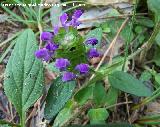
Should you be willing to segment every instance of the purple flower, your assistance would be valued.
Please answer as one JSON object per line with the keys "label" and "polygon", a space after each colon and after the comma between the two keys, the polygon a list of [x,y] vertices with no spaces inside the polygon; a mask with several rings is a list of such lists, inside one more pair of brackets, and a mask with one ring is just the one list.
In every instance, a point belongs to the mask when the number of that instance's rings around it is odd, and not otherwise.
{"label": "purple flower", "polygon": [[41,36],[41,40],[44,41],[51,41],[53,37],[53,34],[49,32],[42,32]]}
{"label": "purple flower", "polygon": [[65,72],[62,77],[62,81],[64,82],[73,80],[76,76],[75,75],[74,73],[70,72]]}
{"label": "purple flower", "polygon": [[68,15],[65,13],[60,16],[60,20],[63,27],[66,28],[70,26],[76,27],[80,25],[80,22],[78,20],[82,14],[82,11],[80,10],[76,10],[72,16],[72,17],[71,21],[68,21]]}
{"label": "purple flower", "polygon": [[35,52],[35,56],[39,59],[42,59],[44,61],[49,61],[51,58],[52,53],[51,55],[46,48],[41,48],[43,49],[38,50]]}
{"label": "purple flower", "polygon": [[96,48],[91,48],[88,53],[89,58],[97,57],[101,56],[100,55]]}
{"label": "purple flower", "polygon": [[48,42],[46,46],[44,47],[50,51],[54,51],[58,49],[59,46],[57,44],[50,42]]}
{"label": "purple flower", "polygon": [[89,71],[89,65],[87,64],[82,64],[84,63],[77,65],[75,68],[76,71],[77,69],[80,73],[81,74],[87,74]]}
{"label": "purple flower", "polygon": [[94,37],[87,39],[85,43],[88,44],[93,45],[93,46],[97,44],[98,42],[99,41],[95,38]]}
{"label": "purple flower", "polygon": [[56,59],[55,63],[55,67],[61,70],[65,70],[67,66],[68,67],[70,64],[70,63],[68,59],[60,58],[58,59]]}

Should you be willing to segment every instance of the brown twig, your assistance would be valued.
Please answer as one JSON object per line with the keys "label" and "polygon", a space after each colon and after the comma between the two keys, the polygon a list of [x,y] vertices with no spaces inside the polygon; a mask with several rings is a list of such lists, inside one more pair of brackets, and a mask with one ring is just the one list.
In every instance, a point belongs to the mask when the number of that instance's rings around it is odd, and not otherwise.
{"label": "brown twig", "polygon": [[[129,123],[131,124],[130,117],[129,107],[128,103],[126,105],[126,106],[128,118]],[[126,102],[128,102],[128,97],[127,93],[125,93],[125,98]]]}
{"label": "brown twig", "polygon": [[[101,16],[95,18],[92,18],[92,19],[84,19],[84,20],[80,20],[80,22],[90,22],[91,21],[99,20],[102,19],[102,20],[105,19],[106,20],[106,19],[113,19],[113,18],[117,18],[118,20],[120,18],[130,17],[133,16],[133,14],[122,14],[122,15],[117,15],[117,16],[106,16],[106,17],[101,17],[105,15],[101,15]],[[140,14],[136,14],[136,16],[148,15],[148,13],[140,13]],[[106,15],[106,14],[105,14]]]}
{"label": "brown twig", "polygon": [[[41,35],[43,31],[42,27],[40,23],[39,21],[38,26],[40,32],[40,36],[41,36]],[[39,48],[40,49],[42,45],[42,41],[40,37],[40,39]]]}
{"label": "brown twig", "polygon": [[116,106],[124,105],[125,104],[130,104],[134,102],[130,101],[128,102],[123,102],[112,105],[106,107],[106,109],[112,108]]}

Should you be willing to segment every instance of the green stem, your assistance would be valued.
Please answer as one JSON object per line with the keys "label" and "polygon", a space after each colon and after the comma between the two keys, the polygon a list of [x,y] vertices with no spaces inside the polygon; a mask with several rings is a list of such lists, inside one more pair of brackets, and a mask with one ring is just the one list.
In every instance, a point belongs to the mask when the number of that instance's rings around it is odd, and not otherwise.
{"label": "green stem", "polygon": [[25,127],[25,123],[26,117],[25,111],[22,110],[21,119],[20,118],[21,122],[20,120],[21,127]]}
{"label": "green stem", "polygon": [[160,20],[156,25],[152,34],[148,41],[145,43],[145,49],[140,55],[140,64],[143,64],[146,57],[148,51],[152,46],[156,37],[160,30]]}

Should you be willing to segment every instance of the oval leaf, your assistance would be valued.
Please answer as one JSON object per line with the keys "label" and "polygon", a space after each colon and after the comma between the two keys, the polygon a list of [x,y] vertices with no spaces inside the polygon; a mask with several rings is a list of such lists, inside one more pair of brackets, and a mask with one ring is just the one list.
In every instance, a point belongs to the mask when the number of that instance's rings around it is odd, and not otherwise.
{"label": "oval leaf", "polygon": [[96,109],[90,109],[88,112],[88,116],[90,120],[90,123],[93,124],[105,124],[105,120],[109,117],[109,115],[108,111],[104,108],[98,108]]}
{"label": "oval leaf", "polygon": [[17,38],[15,47],[8,62],[5,72],[4,88],[5,92],[5,93],[9,99],[13,104],[20,115],[22,118],[22,111],[24,115],[24,113],[29,107],[33,105],[38,98],[42,95],[44,78],[43,75],[43,67],[42,62],[35,58],[34,53],[38,48],[36,44],[36,39],[34,33],[29,29],[27,30],[26,30]]}
{"label": "oval leaf", "polygon": [[[102,105],[105,104],[106,99],[105,99],[107,95],[106,94],[105,87],[104,87],[102,82],[96,82],[93,90],[93,101],[97,107]],[[99,91],[101,92],[96,92]]]}
{"label": "oval leaf", "polygon": [[73,92],[76,85],[76,82],[74,81],[66,82],[62,82],[62,80],[59,76],[59,78],[57,78],[51,86],[48,93],[46,100],[46,103],[44,113],[46,119],[51,119],[63,108],[65,104],[70,98]]}
{"label": "oval leaf", "polygon": [[129,74],[122,71],[117,71],[113,73],[108,76],[109,82],[112,87],[113,85],[113,87],[125,92],[128,93],[138,96],[150,96],[151,94],[151,90],[148,88],[140,81]]}

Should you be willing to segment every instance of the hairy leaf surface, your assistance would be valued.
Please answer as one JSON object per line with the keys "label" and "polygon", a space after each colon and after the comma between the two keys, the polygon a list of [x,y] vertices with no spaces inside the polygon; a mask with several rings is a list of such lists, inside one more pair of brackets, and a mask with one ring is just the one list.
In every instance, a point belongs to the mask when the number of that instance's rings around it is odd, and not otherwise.
{"label": "hairy leaf surface", "polygon": [[20,115],[22,118],[22,113],[24,113],[29,107],[33,105],[38,98],[42,95],[44,78],[43,75],[43,66],[41,61],[35,58],[34,53],[38,48],[37,44],[36,43],[36,39],[34,34],[31,29],[27,29],[17,38],[15,47],[8,62],[5,73],[4,87],[5,93],[9,99],[13,104]]}

